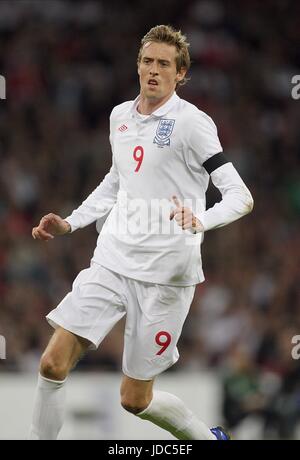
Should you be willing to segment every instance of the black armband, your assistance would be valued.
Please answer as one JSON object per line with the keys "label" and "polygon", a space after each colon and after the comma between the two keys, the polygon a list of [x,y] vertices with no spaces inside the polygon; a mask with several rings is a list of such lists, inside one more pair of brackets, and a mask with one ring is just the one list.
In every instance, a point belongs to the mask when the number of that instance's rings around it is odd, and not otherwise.
{"label": "black armband", "polygon": [[229,162],[229,161],[223,153],[224,152],[221,152],[214,155],[210,158],[204,162],[202,166],[204,167],[208,174],[210,174],[215,170],[221,166]]}

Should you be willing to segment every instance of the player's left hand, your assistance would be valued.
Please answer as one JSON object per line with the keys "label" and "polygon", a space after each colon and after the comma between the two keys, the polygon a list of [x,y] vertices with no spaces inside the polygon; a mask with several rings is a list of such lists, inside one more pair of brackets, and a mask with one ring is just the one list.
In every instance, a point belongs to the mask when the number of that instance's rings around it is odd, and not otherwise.
{"label": "player's left hand", "polygon": [[203,232],[204,228],[202,224],[199,219],[195,217],[191,209],[187,207],[183,207],[178,197],[174,195],[172,199],[176,207],[171,211],[170,216],[170,220],[175,219],[178,225],[182,227],[183,230],[187,230],[191,229],[194,233]]}

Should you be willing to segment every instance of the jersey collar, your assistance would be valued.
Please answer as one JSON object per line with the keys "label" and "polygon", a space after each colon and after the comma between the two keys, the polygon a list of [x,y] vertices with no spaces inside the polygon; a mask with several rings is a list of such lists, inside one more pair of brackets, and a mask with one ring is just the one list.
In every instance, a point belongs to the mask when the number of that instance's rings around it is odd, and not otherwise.
{"label": "jersey collar", "polygon": [[[180,98],[178,96],[175,91],[172,96],[167,100],[165,104],[164,104],[151,114],[149,117],[155,117],[159,118],[164,116],[176,105]],[[140,99],[140,95],[133,101],[133,105],[131,110],[133,115],[136,116],[138,112],[137,111],[137,107]]]}

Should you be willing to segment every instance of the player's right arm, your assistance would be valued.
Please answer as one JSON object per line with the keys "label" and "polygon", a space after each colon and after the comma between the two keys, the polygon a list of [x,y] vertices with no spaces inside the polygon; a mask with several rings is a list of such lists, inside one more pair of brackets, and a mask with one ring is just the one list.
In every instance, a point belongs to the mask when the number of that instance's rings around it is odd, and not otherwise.
{"label": "player's right arm", "polygon": [[[98,186],[83,202],[79,207],[72,212],[69,216],[64,219],[57,215],[52,213],[48,214],[42,218],[38,226],[33,228],[32,233],[33,238],[47,241],[54,238],[57,235],[62,235],[74,231],[79,228],[83,228],[108,214],[111,210],[117,200],[117,196],[119,189],[119,176],[118,171],[113,158],[113,163],[109,172]],[[113,146],[112,137],[110,134],[110,139],[112,150],[113,152]],[[110,121],[110,129],[112,125],[112,115]]]}
{"label": "player's right arm", "polygon": [[41,219],[39,225],[33,228],[32,233],[33,238],[48,241],[58,235],[63,235],[67,233],[75,231],[76,229],[85,227],[93,222],[109,213],[116,201],[119,188],[119,177],[117,171],[113,164],[110,171],[99,185],[77,209],[72,212],[72,214],[64,219],[57,215],[52,213],[48,214]]}
{"label": "player's right arm", "polygon": [[109,172],[100,184],[83,202],[79,207],[72,212],[73,213],[64,219],[71,225],[71,233],[79,228],[83,228],[101,218],[109,213],[116,202],[119,189],[119,175],[114,163]]}
{"label": "player's right arm", "polygon": [[105,216],[109,213],[116,202],[119,189],[119,174],[114,159],[114,145],[113,134],[115,130],[115,109],[113,109],[110,116],[110,136],[109,136],[112,152],[112,165],[109,172],[100,184],[77,209],[73,211],[71,215],[64,219],[70,224],[71,232],[72,232],[79,228],[83,228],[92,223]]}

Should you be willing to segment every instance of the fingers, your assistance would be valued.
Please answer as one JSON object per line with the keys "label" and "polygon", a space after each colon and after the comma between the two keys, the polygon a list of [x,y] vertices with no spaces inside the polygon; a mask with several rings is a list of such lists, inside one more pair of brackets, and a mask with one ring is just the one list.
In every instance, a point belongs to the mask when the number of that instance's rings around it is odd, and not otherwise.
{"label": "fingers", "polygon": [[52,223],[59,223],[61,219],[59,216],[52,213],[51,213],[42,217],[40,224],[43,223],[43,224],[51,222]]}
{"label": "fingers", "polygon": [[177,208],[181,208],[182,207],[182,203],[181,202],[177,196],[173,195],[172,198],[173,201]]}
{"label": "fingers", "polygon": [[176,222],[181,225],[183,225],[184,221],[189,218],[190,215],[192,215],[191,211],[189,208],[183,207],[181,202],[179,198],[173,194],[172,199],[173,203],[175,204],[176,208],[173,209],[170,214],[170,220],[171,220],[175,217]]}
{"label": "fingers", "polygon": [[57,217],[53,214],[49,214],[43,217],[42,218],[40,222],[40,226],[42,225],[43,227],[47,224],[51,222],[55,222],[56,221],[55,217]]}
{"label": "fingers", "polygon": [[49,214],[41,218],[38,228],[39,229],[46,233],[44,234],[51,235],[48,231],[50,227],[51,224],[55,224],[56,222],[56,216],[53,214]]}
{"label": "fingers", "polygon": [[176,222],[183,230],[187,230],[191,229],[194,225],[194,220],[193,222],[194,217],[193,213],[191,209],[186,207],[183,207],[181,200],[175,195],[173,195],[172,198],[173,203],[175,204],[176,208],[171,211],[170,215],[170,219],[171,221],[174,217]]}
{"label": "fingers", "polygon": [[34,227],[32,230],[32,236],[35,240],[39,240],[48,241],[53,239],[54,237],[52,234],[46,231],[47,224],[49,221],[49,220],[46,216],[42,218],[38,227]]}
{"label": "fingers", "polygon": [[40,226],[36,227],[34,227],[32,231],[32,235],[34,239],[45,240],[43,241],[48,241],[54,238],[54,236],[47,232]]}
{"label": "fingers", "polygon": [[184,230],[188,228],[192,227],[193,223],[193,216],[191,212],[186,212],[188,213],[180,213],[176,214],[175,219],[178,225],[182,227]]}
{"label": "fingers", "polygon": [[180,212],[180,207],[181,209],[182,205],[180,201],[177,196],[173,195],[172,198],[173,203],[175,204],[176,208],[171,211],[170,216],[170,220],[172,220],[176,214],[176,213]]}
{"label": "fingers", "polygon": [[176,212],[175,213],[175,219],[178,224],[183,225],[184,221],[184,209],[183,209],[181,210],[180,210]]}

